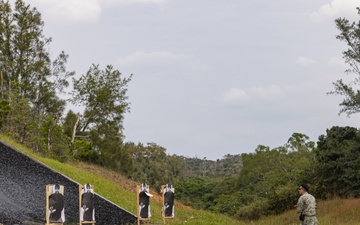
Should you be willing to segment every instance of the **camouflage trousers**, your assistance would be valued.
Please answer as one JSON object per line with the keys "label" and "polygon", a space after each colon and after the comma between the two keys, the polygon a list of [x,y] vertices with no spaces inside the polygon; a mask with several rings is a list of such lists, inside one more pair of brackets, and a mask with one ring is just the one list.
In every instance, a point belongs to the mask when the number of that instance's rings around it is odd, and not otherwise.
{"label": "camouflage trousers", "polygon": [[302,222],[301,220],[300,225],[318,225],[318,221],[316,217],[317,216],[305,216],[304,222],[303,220]]}

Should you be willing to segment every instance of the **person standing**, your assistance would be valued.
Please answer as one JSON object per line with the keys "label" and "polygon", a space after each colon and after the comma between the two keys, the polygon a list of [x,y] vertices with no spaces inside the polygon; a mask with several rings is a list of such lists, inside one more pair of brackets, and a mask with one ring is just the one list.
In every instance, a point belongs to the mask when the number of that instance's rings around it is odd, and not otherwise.
{"label": "person standing", "polygon": [[301,195],[298,200],[296,207],[296,211],[301,214],[300,215],[299,219],[301,220],[300,225],[318,225],[318,221],[316,217],[316,201],[315,197],[308,193],[309,191],[309,186],[306,184],[301,184],[298,190],[300,195]]}

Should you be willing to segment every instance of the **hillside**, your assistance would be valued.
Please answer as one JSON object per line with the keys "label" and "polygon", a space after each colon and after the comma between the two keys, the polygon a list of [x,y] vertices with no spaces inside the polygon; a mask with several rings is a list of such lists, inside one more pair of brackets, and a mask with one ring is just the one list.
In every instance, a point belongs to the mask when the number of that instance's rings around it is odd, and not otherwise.
{"label": "hillside", "polygon": [[242,159],[240,154],[234,155],[227,154],[221,159],[215,161],[206,159],[192,158],[184,157],[185,167],[186,168],[183,173],[183,177],[202,177],[209,178],[222,179],[225,177],[234,176],[238,175],[241,169],[242,165]]}
{"label": "hillside", "polygon": [[[219,215],[200,210],[195,210],[178,202],[176,204],[176,217],[174,221],[168,220],[165,222],[168,224],[215,225],[235,224],[240,225],[291,225],[298,224],[298,216],[294,209],[279,215],[264,217],[257,221],[237,221],[222,215]],[[358,211],[360,207],[360,199],[332,199],[334,200],[322,201],[318,201],[318,221],[323,225],[359,225],[360,217]],[[113,171],[100,167],[83,163],[72,163],[71,165],[82,170],[84,170],[100,176],[115,183],[135,195],[135,187],[137,183]],[[152,205],[156,207],[157,210],[160,210],[161,197],[152,191],[154,197],[152,200]],[[161,221],[161,219],[155,212],[153,221]]]}
{"label": "hillside", "polygon": [[[182,220],[176,217],[176,221],[167,221],[167,223],[176,224],[183,224],[187,221],[186,224],[212,224],[214,225],[219,224],[258,225],[289,225],[298,224],[298,214],[293,210],[278,215],[261,218],[259,221],[237,221],[226,218],[222,216],[218,216],[223,219],[223,221],[211,220],[212,216],[216,216],[216,214],[208,213],[209,212],[195,210],[178,202],[176,204],[177,209],[177,213],[182,212],[181,219],[188,216],[194,221]],[[333,199],[335,200],[323,201],[318,201],[318,218],[322,225],[359,225],[360,217],[358,210],[360,207],[360,199],[348,199],[344,200],[340,199]],[[110,180],[123,187],[129,191],[135,194],[135,190],[134,187],[137,183],[117,173],[100,167],[83,163],[73,163],[72,165],[77,168],[96,174]],[[153,191],[154,196],[153,203],[160,204],[161,198]],[[159,221],[160,218],[156,220]]]}
{"label": "hillside", "polygon": [[[27,154],[77,182],[84,183],[87,181],[95,185],[95,190],[98,194],[103,196],[118,205],[124,208],[132,213],[136,214],[136,200],[135,187],[137,183],[123,176],[118,173],[98,166],[82,163],[73,162],[69,163],[63,163],[50,159],[41,157],[15,143],[11,144],[24,151]],[[238,221],[222,215],[200,210],[195,210],[176,201],[175,219],[166,221],[167,224],[179,224],[200,225],[204,224],[215,225],[245,225],[249,224],[264,225],[289,225],[298,224],[297,215],[293,209],[279,215],[264,217],[254,221]],[[357,212],[360,207],[360,199],[349,199],[345,200],[339,199],[334,200],[324,201],[318,201],[318,218],[321,225],[358,225],[360,220],[360,214]],[[151,209],[153,216],[151,221],[156,222],[162,221],[160,216],[161,204],[161,199],[150,186],[153,197],[151,203]],[[99,220],[97,224],[103,224]],[[2,222],[0,217],[0,224]]]}
{"label": "hillside", "polygon": [[[2,140],[21,150],[25,154],[41,162],[67,177],[81,184],[86,183],[92,183],[95,187],[95,192],[100,195],[125,209],[131,213],[136,214],[137,208],[135,189],[136,183],[114,172],[100,167],[79,163],[62,163],[48,158],[44,158],[23,147],[20,145],[9,140]],[[219,224],[242,224],[235,220],[219,214],[215,214],[200,210],[194,210],[176,202],[175,215],[176,215],[175,219],[166,221],[166,223],[173,224],[211,224],[215,225]],[[160,214],[161,210],[160,197],[152,190],[154,197],[151,202],[152,221],[158,222],[162,221]],[[28,207],[28,220],[45,221],[44,212],[37,213],[32,211],[34,207]],[[7,206],[10,214],[18,209],[16,205],[8,204]],[[100,224],[108,225],[108,223],[98,220],[97,224],[102,225]],[[11,223],[5,223],[0,219],[0,223],[4,223],[6,225],[14,225]],[[40,218],[30,218],[32,215],[36,215]],[[1,187],[4,189],[11,189],[11,185],[8,187]],[[43,186],[48,182],[42,181],[41,185]],[[109,208],[102,208],[101,210],[107,211]],[[44,203],[42,197],[39,197],[40,201]],[[5,159],[11,163],[11,159],[7,158]],[[75,206],[71,211],[77,211]],[[44,188],[37,188],[41,192]],[[44,194],[39,193],[38,196],[42,196]],[[11,170],[16,172],[15,167]],[[2,185],[7,185],[4,181]],[[73,197],[76,202],[77,197]],[[77,205],[74,201],[72,205]],[[22,163],[18,164],[13,164],[18,166]],[[33,169],[27,169],[31,172]],[[44,204],[39,207],[43,208]]]}

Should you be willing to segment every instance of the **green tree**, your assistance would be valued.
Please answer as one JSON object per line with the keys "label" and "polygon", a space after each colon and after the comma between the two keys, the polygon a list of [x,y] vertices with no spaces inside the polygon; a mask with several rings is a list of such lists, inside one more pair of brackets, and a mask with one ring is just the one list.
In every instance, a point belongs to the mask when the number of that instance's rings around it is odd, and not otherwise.
{"label": "green tree", "polygon": [[[340,34],[336,36],[337,39],[346,43],[348,47],[347,51],[343,51],[343,57],[345,61],[350,67],[345,72],[349,74],[355,74],[356,77],[351,82],[347,83],[341,79],[333,83],[335,88],[334,91],[328,92],[328,94],[340,95],[344,97],[343,101],[339,105],[342,107],[338,114],[344,113],[348,116],[360,112],[360,92],[357,87],[360,81],[360,21],[356,22],[351,22],[345,18],[339,18],[335,20],[336,28],[340,31]],[[359,16],[360,14],[360,8],[357,8]]]}
{"label": "green tree", "polygon": [[326,135],[322,135],[319,137],[318,146],[315,152],[317,161],[316,168],[316,179],[318,186],[318,195],[324,198],[338,196],[344,197],[351,196],[359,196],[360,194],[360,136],[359,132],[356,128],[350,127],[339,127],[335,126],[326,130]]}
{"label": "green tree", "polygon": [[135,161],[133,157],[133,153],[137,151],[136,150],[137,146],[133,143],[132,142],[128,142],[124,144],[121,147],[120,151],[118,151],[117,159],[119,159],[116,162],[116,169],[129,177],[131,177],[135,170]]}
{"label": "green tree", "polygon": [[168,167],[167,169],[166,154],[166,150],[164,147],[160,146],[155,143],[149,143],[146,145],[139,143],[135,149],[134,147],[135,152],[132,153],[136,167],[135,168],[132,177],[136,180],[140,182],[145,182],[156,188],[160,188],[161,184],[162,185],[170,182]]}
{"label": "green tree", "polygon": [[192,177],[185,179],[181,182],[176,184],[175,189],[176,187],[176,198],[187,205],[191,206],[198,209],[206,209],[213,205],[212,200],[213,202],[212,195],[212,189],[214,186],[214,182],[204,178],[200,177]]}
{"label": "green tree", "polygon": [[305,134],[294,133],[285,145],[272,149],[266,146],[259,145],[255,152],[256,153],[242,154],[243,163],[243,167],[239,174],[238,187],[240,191],[245,190],[244,196],[252,195],[254,200],[240,207],[236,214],[238,217],[257,218],[265,213],[280,213],[292,206],[297,196],[296,187],[304,181],[313,164],[314,144]]}
{"label": "green tree", "polygon": [[89,135],[89,139],[92,144],[92,148],[100,154],[110,167],[117,168],[119,163],[121,154],[118,152],[121,150],[123,137],[122,131],[123,127],[122,125],[124,114],[130,110],[127,93],[127,86],[131,79],[131,76],[127,78],[123,78],[121,74],[118,70],[114,70],[112,66],[108,65],[104,70],[100,70],[98,65],[92,65],[86,74],[77,79],[73,78],[74,89],[71,91],[72,97],[70,101],[77,106],[81,106],[85,108],[80,123],[81,127],[80,131],[83,135],[85,134]]}
{"label": "green tree", "polygon": [[45,118],[40,127],[40,133],[42,138],[43,136],[43,140],[39,143],[42,145],[41,149],[43,149],[46,154],[60,161],[64,161],[68,159],[70,155],[69,153],[70,149],[69,143],[70,143],[69,139],[64,133],[61,126],[56,123],[51,116],[49,116]]}
{"label": "green tree", "polygon": [[[0,78],[1,98],[8,100],[12,110],[19,108],[23,108],[28,105],[27,111],[30,114],[22,114],[16,111],[9,113],[7,119],[7,130],[13,132],[19,132],[10,135],[19,138],[21,143],[26,143],[38,151],[44,150],[42,141],[46,143],[46,148],[48,152],[52,147],[55,132],[51,129],[57,126],[50,126],[47,134],[40,133],[40,128],[47,123],[49,117],[58,126],[65,106],[65,100],[61,99],[56,95],[69,85],[67,79],[75,73],[73,72],[67,72],[65,66],[68,56],[63,51],[59,56],[52,64],[46,48],[51,41],[51,38],[46,38],[43,34],[43,29],[44,23],[41,18],[41,14],[37,10],[21,0],[16,0],[13,10],[9,3],[2,0],[0,4]],[[30,118],[19,118],[19,116],[27,116]],[[30,123],[23,123],[27,121]]]}
{"label": "green tree", "polygon": [[0,78],[1,98],[11,100],[11,93],[12,81],[10,77],[11,73],[11,68],[13,68],[13,61],[14,57],[13,46],[13,42],[12,42],[15,26],[13,22],[14,19],[10,3],[2,0],[0,2]]}
{"label": "green tree", "polygon": [[11,125],[6,129],[8,134],[21,143],[30,146],[34,147],[35,151],[39,151],[41,147],[38,146],[39,140],[35,140],[31,137],[33,133],[37,132],[36,129],[36,125],[29,101],[26,99],[21,99],[18,101],[12,101],[11,105],[11,110],[10,114],[11,120]]}
{"label": "green tree", "polygon": [[73,79],[74,86],[71,102],[76,105],[85,107],[83,118],[84,120],[82,131],[90,130],[95,126],[108,121],[114,122],[115,125],[120,129],[122,129],[122,123],[124,114],[130,110],[129,103],[127,102],[128,96],[126,95],[128,82],[131,80],[131,76],[127,78],[122,78],[121,74],[118,70],[114,70],[112,66],[108,65],[104,70],[100,70],[98,65],[92,65],[86,74],[81,76],[79,79]]}
{"label": "green tree", "polygon": [[76,114],[71,110],[69,110],[64,119],[62,124],[65,135],[72,139],[72,143],[74,143],[75,135],[77,132],[79,135],[81,125],[79,125],[80,119],[80,114]]}
{"label": "green tree", "polygon": [[185,171],[184,171],[186,167],[185,162],[185,157],[176,155],[177,154],[172,154],[174,155],[168,155],[167,158],[167,165],[169,173],[170,181],[168,182],[175,183],[179,182],[184,175],[185,175]]}
{"label": "green tree", "polygon": [[105,161],[105,165],[110,168],[118,169],[117,167],[119,159],[119,153],[121,149],[122,143],[122,137],[119,128],[115,125],[114,125],[112,121],[106,121],[100,124],[99,124],[93,129],[89,133],[89,139],[92,144],[93,149],[99,153]]}
{"label": "green tree", "polygon": [[0,100],[0,128],[2,128],[4,123],[6,122],[6,119],[11,110],[11,108],[8,101],[6,100]]}
{"label": "green tree", "polygon": [[19,84],[19,91],[20,97],[29,99],[33,103],[37,97],[37,92],[41,84],[50,74],[49,66],[50,62],[49,54],[45,49],[46,45],[51,42],[51,38],[45,38],[42,32],[44,24],[41,18],[41,14],[34,8],[29,5],[25,4],[25,2],[21,0],[16,0],[13,15],[15,25],[12,37],[13,46],[12,50],[14,54],[13,62],[13,67],[11,68],[10,79],[12,81],[17,81]]}

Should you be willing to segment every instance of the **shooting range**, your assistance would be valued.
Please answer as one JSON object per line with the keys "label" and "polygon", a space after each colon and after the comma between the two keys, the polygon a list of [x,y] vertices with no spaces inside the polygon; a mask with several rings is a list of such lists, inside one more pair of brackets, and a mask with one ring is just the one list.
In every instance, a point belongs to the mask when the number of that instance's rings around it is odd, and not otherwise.
{"label": "shooting range", "polygon": [[[50,222],[45,219],[50,217],[45,213],[49,213],[47,204],[48,198],[53,191],[50,187],[55,184],[59,184],[64,187],[60,192],[63,190],[65,217],[65,224],[79,224],[79,186],[80,184],[50,168],[37,160],[32,158],[13,147],[0,140],[0,175],[1,179],[0,188],[0,224],[8,225],[21,224],[45,224]],[[94,200],[96,225],[131,224],[136,224],[137,218],[135,214],[124,209],[94,192]],[[55,223],[58,225],[62,223]]]}

